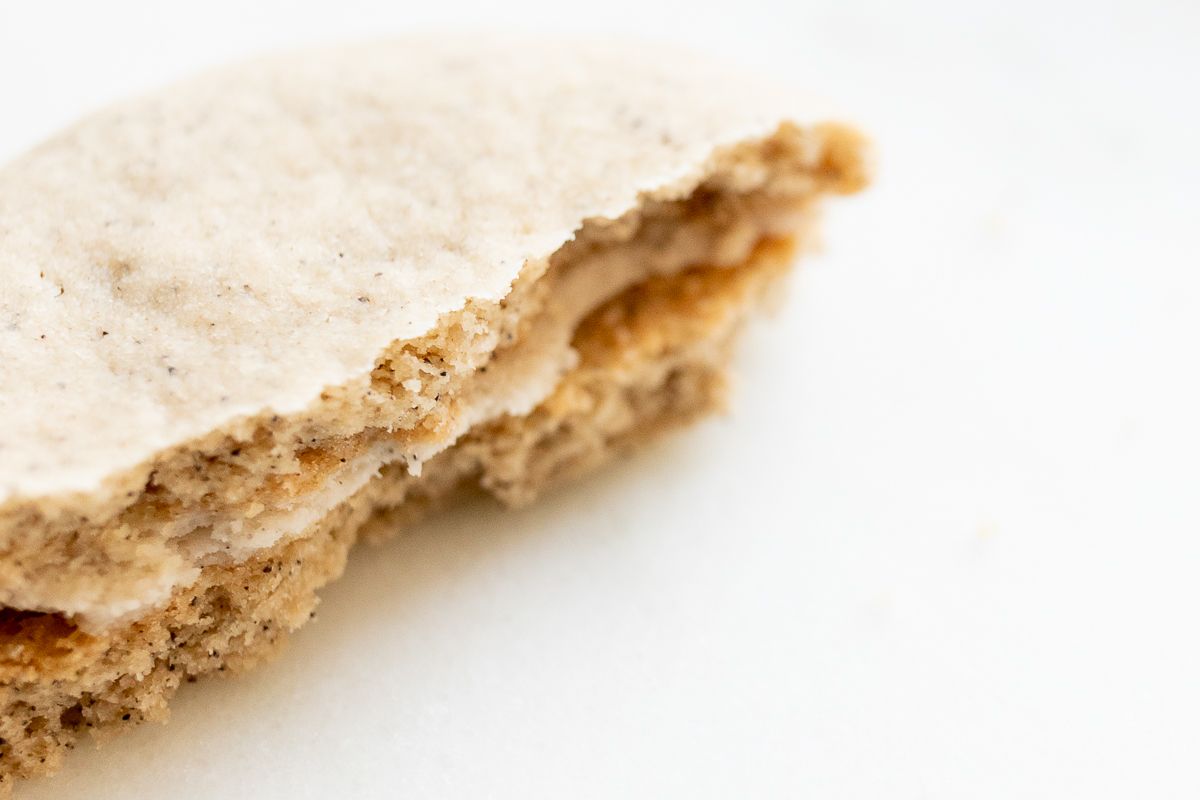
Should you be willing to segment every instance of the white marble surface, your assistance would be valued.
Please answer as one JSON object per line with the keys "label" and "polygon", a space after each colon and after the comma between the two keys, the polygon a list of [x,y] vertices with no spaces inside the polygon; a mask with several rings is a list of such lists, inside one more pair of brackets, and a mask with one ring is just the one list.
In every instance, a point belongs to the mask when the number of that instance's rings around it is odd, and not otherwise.
{"label": "white marble surface", "polygon": [[620,30],[684,39],[784,72],[832,97],[878,139],[881,169],[875,189],[832,210],[825,254],[807,263],[780,318],[754,329],[744,353],[742,390],[731,413],[527,512],[502,515],[480,506],[461,510],[378,551],[362,552],[282,659],[245,677],[192,686],[177,699],[173,721],[73,755],[60,777],[29,786],[18,797],[817,797],[824,798],[1195,797],[1200,795],[1200,656],[1195,621],[1200,602],[1200,388],[1200,259],[1196,259],[1200,8],[1194,3],[873,3],[607,4],[578,11],[563,3],[394,4],[213,2],[177,5],[118,2],[0,4],[0,155],[11,156],[88,108],[203,65],[277,44],[345,38],[472,19],[479,25]]}

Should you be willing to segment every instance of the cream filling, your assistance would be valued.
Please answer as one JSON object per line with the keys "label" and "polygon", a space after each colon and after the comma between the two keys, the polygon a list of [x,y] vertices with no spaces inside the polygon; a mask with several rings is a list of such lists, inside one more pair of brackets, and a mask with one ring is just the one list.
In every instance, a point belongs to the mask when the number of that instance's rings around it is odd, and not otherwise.
{"label": "cream filling", "polygon": [[84,629],[97,630],[133,620],[165,604],[178,589],[193,583],[204,565],[241,561],[284,540],[297,537],[362,488],[387,465],[402,460],[411,474],[419,476],[422,464],[448,448],[473,427],[505,415],[526,415],[547,398],[578,357],[570,344],[576,328],[589,313],[610,298],[654,274],[670,274],[699,263],[728,267],[744,262],[760,238],[795,228],[795,213],[784,210],[776,214],[760,214],[728,222],[718,231],[710,219],[679,222],[656,239],[644,241],[635,238],[623,244],[590,250],[549,279],[555,282],[541,315],[516,345],[495,355],[485,370],[476,371],[465,393],[460,414],[444,436],[415,448],[388,441],[377,443],[330,474],[321,487],[285,507],[264,510],[250,518],[241,513],[223,518],[207,510],[181,514],[163,526],[163,538],[171,542],[176,554],[153,575],[107,587],[105,592],[46,598],[49,602],[24,606],[66,614]]}
{"label": "cream filling", "polygon": [[548,324],[537,326],[537,337],[494,358],[486,371],[474,376],[470,397],[447,436],[417,448],[403,448],[395,441],[377,442],[332,472],[319,489],[309,492],[290,506],[266,511],[249,518],[212,520],[210,515],[195,514],[171,521],[170,529],[189,531],[174,538],[180,561],[168,565],[151,580],[140,581],[123,596],[59,598],[54,610],[71,616],[80,627],[95,631],[133,620],[165,604],[179,588],[193,583],[204,565],[246,560],[258,551],[303,534],[337,506],[355,494],[389,464],[403,462],[414,476],[420,474],[422,464],[450,447],[472,427],[506,415],[526,415],[552,393],[564,373],[575,365],[578,356],[569,344],[573,329],[595,303],[571,303]]}
{"label": "cream filling", "polygon": [[232,520],[221,525],[189,536],[182,549],[194,563],[202,564],[244,560],[258,550],[272,547],[280,541],[298,536],[338,505],[353,495],[390,463],[403,462],[411,474],[419,475],[421,464],[451,446],[473,426],[507,414],[517,416],[528,414],[552,392],[563,374],[577,362],[577,356],[568,344],[552,352],[537,352],[552,349],[543,346],[513,350],[511,358],[498,358],[488,372],[480,376],[488,384],[500,384],[491,389],[481,386],[475,399],[460,416],[451,434],[424,447],[403,449],[410,457],[403,458],[400,444],[393,442],[378,442],[331,473],[322,487],[305,495],[301,501],[287,508],[262,513],[252,518]]}

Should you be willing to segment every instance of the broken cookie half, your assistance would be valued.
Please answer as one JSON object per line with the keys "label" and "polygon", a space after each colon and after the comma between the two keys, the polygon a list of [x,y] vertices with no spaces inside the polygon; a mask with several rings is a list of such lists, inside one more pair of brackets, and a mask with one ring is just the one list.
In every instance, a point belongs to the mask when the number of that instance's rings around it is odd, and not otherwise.
{"label": "broken cookie half", "polygon": [[318,588],[339,574],[356,539],[382,536],[467,486],[516,505],[651,436],[720,406],[732,335],[810,240],[820,198],[864,185],[862,139],[848,127],[815,118],[801,97],[689,54],[608,42],[463,39],[401,41],[267,58],[218,71],[93,115],[0,171],[0,792],[15,778],[48,771],[82,734],[165,717],[167,699],[183,680],[252,663],[308,618]]}

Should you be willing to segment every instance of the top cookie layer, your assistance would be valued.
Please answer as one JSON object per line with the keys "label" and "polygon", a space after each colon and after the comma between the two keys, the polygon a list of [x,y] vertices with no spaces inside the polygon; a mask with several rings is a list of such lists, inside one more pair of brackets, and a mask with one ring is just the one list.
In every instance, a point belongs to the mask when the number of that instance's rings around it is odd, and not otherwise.
{"label": "top cookie layer", "polygon": [[588,218],[620,216],[650,190],[665,197],[685,194],[704,176],[708,157],[720,146],[769,134],[796,104],[795,98],[689,54],[608,42],[463,39],[414,39],[273,57],[219,70],[94,115],[0,171],[0,506],[64,493],[98,491],[107,477],[142,463],[164,450],[256,414],[301,412],[330,388],[364,375],[388,344],[422,335],[469,299],[496,300],[505,296],[525,261],[550,255]]}

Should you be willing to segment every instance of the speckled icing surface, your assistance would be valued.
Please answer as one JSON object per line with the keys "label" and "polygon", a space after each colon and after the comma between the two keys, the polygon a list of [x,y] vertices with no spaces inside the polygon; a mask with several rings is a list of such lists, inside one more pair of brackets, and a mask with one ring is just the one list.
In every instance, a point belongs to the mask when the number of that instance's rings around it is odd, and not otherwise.
{"label": "speckled icing surface", "polygon": [[400,41],[270,57],[213,72],[96,114],[0,170],[0,506],[97,488],[107,476],[145,462],[161,451],[255,414],[297,412],[317,401],[323,390],[363,376],[389,344],[423,334],[469,299],[495,300],[505,296],[526,260],[549,256],[588,218],[620,216],[646,191],[685,194],[701,176],[714,147],[769,133],[798,99],[692,55],[629,44],[456,38]]}

